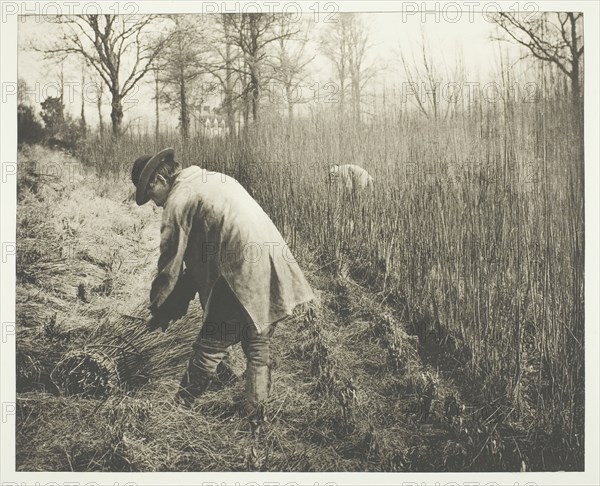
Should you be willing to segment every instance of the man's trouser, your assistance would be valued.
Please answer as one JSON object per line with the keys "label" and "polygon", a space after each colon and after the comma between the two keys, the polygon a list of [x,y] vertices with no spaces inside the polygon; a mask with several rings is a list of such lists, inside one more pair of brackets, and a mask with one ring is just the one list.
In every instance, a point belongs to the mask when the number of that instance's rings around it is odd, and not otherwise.
{"label": "man's trouser", "polygon": [[178,395],[188,406],[208,388],[216,373],[217,366],[227,354],[229,346],[240,342],[247,360],[246,381],[247,412],[253,411],[268,398],[270,383],[270,343],[276,324],[272,324],[260,334],[249,316],[225,280],[221,277],[215,285],[211,294],[202,328],[193,346],[193,354],[189,361],[187,370],[182,379]]}

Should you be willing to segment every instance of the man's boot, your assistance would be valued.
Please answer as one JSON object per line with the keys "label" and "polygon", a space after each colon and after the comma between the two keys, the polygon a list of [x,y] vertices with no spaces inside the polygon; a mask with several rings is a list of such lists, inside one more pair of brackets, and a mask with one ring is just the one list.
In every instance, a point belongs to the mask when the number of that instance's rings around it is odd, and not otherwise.
{"label": "man's boot", "polygon": [[210,385],[214,377],[214,375],[209,374],[195,364],[193,358],[190,358],[187,369],[182,378],[176,397],[176,401],[187,408],[191,408],[195,399],[204,393]]}
{"label": "man's boot", "polygon": [[246,371],[246,403],[244,409],[244,414],[250,421],[254,427],[258,427],[265,421],[265,404],[270,392],[270,367],[267,365],[256,366],[248,363]]}

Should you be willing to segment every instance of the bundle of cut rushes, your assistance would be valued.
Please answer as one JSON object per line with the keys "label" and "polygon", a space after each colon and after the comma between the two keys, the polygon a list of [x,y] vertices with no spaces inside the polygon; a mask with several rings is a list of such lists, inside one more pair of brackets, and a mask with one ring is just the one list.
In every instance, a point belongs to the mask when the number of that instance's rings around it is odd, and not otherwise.
{"label": "bundle of cut rushes", "polygon": [[198,333],[200,326],[201,314],[192,311],[182,318],[171,323],[165,333],[159,331],[149,332],[144,323],[150,318],[146,305],[139,305],[134,314],[118,314],[112,318],[108,317],[95,329],[91,332],[82,348],[70,351],[57,364],[51,374],[51,379],[61,392],[67,395],[78,395],[95,398],[110,394],[119,389],[127,391],[136,389],[151,381],[163,378],[172,378],[181,374],[185,368],[185,364],[192,350],[191,345]]}
{"label": "bundle of cut rushes", "polygon": [[[114,393],[119,390],[128,391],[135,390],[152,381],[168,378],[179,379],[185,369],[187,361],[192,351],[192,344],[200,329],[202,316],[199,307],[192,309],[182,318],[170,323],[166,332],[148,332],[145,323],[150,316],[145,304],[137,307],[135,314],[119,314],[112,319],[109,317],[90,334],[82,349],[76,349],[69,352],[58,362],[51,374],[52,381],[63,394],[97,398]],[[245,360],[241,354],[241,350],[236,348],[219,368],[218,373],[221,380],[228,381],[241,375],[241,369],[245,364]],[[297,307],[289,321],[303,320],[306,315],[314,316],[316,312],[314,301]]]}

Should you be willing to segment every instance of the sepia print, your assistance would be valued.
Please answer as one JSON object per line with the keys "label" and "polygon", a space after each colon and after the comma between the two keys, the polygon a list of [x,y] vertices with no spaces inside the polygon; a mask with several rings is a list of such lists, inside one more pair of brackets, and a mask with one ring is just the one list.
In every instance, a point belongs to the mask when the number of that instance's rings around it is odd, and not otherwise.
{"label": "sepia print", "polygon": [[504,8],[421,10],[418,5],[393,12],[346,12],[340,3],[284,3],[274,11],[252,8],[228,11],[209,1],[195,7],[197,13],[145,13],[136,2],[120,2],[111,10],[95,8],[18,12],[16,267],[16,471],[176,472],[273,471],[306,472],[489,472],[584,471],[585,461],[584,178],[584,13],[576,11],[543,11],[530,2]]}

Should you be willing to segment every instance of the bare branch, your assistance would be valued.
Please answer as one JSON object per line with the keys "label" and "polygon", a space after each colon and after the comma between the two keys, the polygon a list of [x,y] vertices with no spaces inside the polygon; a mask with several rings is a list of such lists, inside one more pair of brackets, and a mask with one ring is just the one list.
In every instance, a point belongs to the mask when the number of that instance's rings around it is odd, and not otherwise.
{"label": "bare branch", "polygon": [[[123,113],[122,100],[148,72],[150,65],[162,48],[160,40],[153,45],[147,44],[147,28],[154,20],[156,16],[145,16],[130,24],[125,22],[120,16],[106,14],[100,15],[57,16],[53,21],[63,26],[66,31],[61,40],[53,45],[40,45],[35,49],[49,56],[65,56],[78,55],[97,72],[112,96],[112,107],[113,133],[118,134]],[[126,70],[122,64],[127,54],[132,51],[134,55],[132,65]],[[120,82],[123,77],[125,82]]]}

